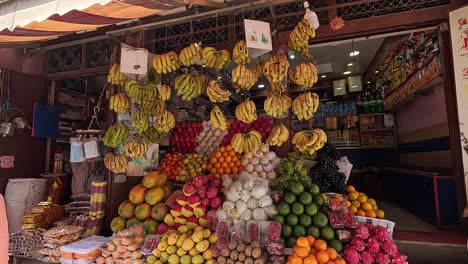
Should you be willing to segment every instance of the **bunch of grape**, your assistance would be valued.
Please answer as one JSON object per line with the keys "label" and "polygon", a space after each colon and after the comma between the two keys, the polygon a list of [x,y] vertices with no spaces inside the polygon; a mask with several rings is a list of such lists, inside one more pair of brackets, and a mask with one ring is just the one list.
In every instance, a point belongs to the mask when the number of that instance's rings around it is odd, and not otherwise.
{"label": "bunch of grape", "polygon": [[317,156],[317,163],[311,170],[312,182],[320,187],[321,191],[323,192],[346,193],[346,176],[342,173],[338,172],[338,167],[336,164],[336,152],[332,145],[327,143],[322,149],[318,151]]}

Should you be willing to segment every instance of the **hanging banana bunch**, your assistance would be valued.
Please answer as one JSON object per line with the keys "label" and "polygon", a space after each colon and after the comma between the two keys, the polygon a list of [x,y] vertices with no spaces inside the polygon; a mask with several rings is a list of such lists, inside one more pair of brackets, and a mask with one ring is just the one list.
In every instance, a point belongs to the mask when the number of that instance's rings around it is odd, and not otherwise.
{"label": "hanging banana bunch", "polygon": [[269,59],[265,62],[263,68],[263,72],[265,76],[271,84],[272,83],[281,82],[285,78],[288,73],[289,67],[289,63],[285,54],[275,54],[271,55]]}
{"label": "hanging banana bunch", "polygon": [[297,51],[307,58],[310,58],[309,49],[309,39],[315,37],[315,30],[307,19],[303,19],[303,20],[299,22],[289,35],[288,46],[291,49]]}
{"label": "hanging banana bunch", "polygon": [[304,87],[305,88],[311,88],[317,81],[318,80],[317,71],[316,67],[311,63],[302,63],[297,65],[294,69],[289,72],[289,76],[290,80],[294,82],[296,84]]}
{"label": "hanging banana bunch", "polygon": [[202,52],[202,56],[203,64],[205,67],[214,68],[219,71],[225,67],[230,64],[230,60],[231,60],[229,51],[224,49],[225,50],[219,50],[219,51],[212,47],[205,47]]}
{"label": "hanging banana bunch", "polygon": [[164,54],[156,54],[153,59],[153,66],[158,74],[165,74],[176,71],[181,67],[181,63],[178,54],[172,51],[169,52]]}
{"label": "hanging banana bunch", "polygon": [[236,43],[234,48],[233,51],[233,59],[236,64],[242,64],[242,65],[250,63],[250,61],[249,52],[245,41],[244,40],[240,40],[240,41]]}
{"label": "hanging banana bunch", "polygon": [[319,98],[317,94],[309,92],[305,92],[296,97],[293,101],[292,105],[292,109],[293,113],[297,116],[298,120],[307,120],[313,117],[313,114],[318,110],[319,102]]}
{"label": "hanging banana bunch", "polygon": [[108,74],[107,81],[109,83],[116,85],[122,86],[127,82],[128,78],[127,76],[120,72],[120,66],[118,63],[114,63],[111,68]]}
{"label": "hanging banana bunch", "polygon": [[131,104],[130,100],[128,96],[122,93],[120,93],[110,97],[109,108],[117,113],[126,113],[129,111]]}
{"label": "hanging banana bunch", "polygon": [[173,114],[167,110],[164,110],[163,113],[158,116],[157,117],[155,121],[154,126],[158,132],[162,133],[166,133],[173,129],[175,125],[175,118]]}
{"label": "hanging banana bunch", "polygon": [[250,123],[256,120],[257,118],[256,107],[252,100],[247,99],[236,107],[235,114],[237,119],[245,123]]}
{"label": "hanging banana bunch", "polygon": [[227,90],[223,90],[220,85],[220,82],[215,80],[211,80],[208,85],[206,91],[207,96],[208,94],[209,100],[213,103],[221,103],[229,101],[230,95],[231,97],[231,92]]}
{"label": "hanging banana bunch", "polygon": [[202,57],[202,47],[197,43],[192,43],[187,47],[181,50],[179,57],[181,64],[186,67],[189,67],[196,64]]}

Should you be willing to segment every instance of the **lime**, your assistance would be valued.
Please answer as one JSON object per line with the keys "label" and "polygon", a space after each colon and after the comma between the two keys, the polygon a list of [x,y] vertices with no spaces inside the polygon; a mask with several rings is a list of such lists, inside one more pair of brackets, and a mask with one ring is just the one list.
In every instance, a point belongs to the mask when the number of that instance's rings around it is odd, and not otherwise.
{"label": "lime", "polygon": [[322,228],[328,225],[328,218],[324,213],[320,212],[317,213],[317,214],[313,216],[313,224],[318,227],[321,228]]}
{"label": "lime", "polygon": [[293,233],[296,238],[299,237],[304,236],[306,235],[306,231],[305,227],[304,227],[300,225],[297,225],[293,227]]}
{"label": "lime", "polygon": [[312,217],[306,214],[304,214],[299,217],[299,224],[302,226],[310,226],[312,223]]}
{"label": "lime", "polygon": [[292,226],[296,226],[298,223],[298,217],[296,215],[292,214],[291,214],[287,216],[286,220],[288,225]]}
{"label": "lime", "polygon": [[304,186],[299,182],[292,182],[289,186],[290,189],[292,193],[295,193],[293,194],[297,195],[301,194],[304,190]]}
{"label": "lime", "polygon": [[273,219],[274,221],[280,223],[280,224],[284,224],[285,220],[284,216],[278,214],[274,216]]}
{"label": "lime", "polygon": [[309,226],[306,231],[307,235],[310,235],[317,239],[320,238],[320,229],[318,227],[314,226]]}
{"label": "lime", "polygon": [[296,196],[292,193],[286,193],[286,195],[284,197],[284,201],[287,203],[291,205],[292,204],[296,201]]}
{"label": "lime", "polygon": [[312,203],[313,202],[313,198],[311,194],[307,192],[302,192],[304,193],[301,193],[299,197],[299,201],[304,205],[307,205]]}
{"label": "lime", "polygon": [[291,211],[292,211],[292,213],[298,216],[302,215],[304,212],[304,207],[301,203],[297,202],[296,202],[294,203],[293,203]]}
{"label": "lime", "polygon": [[314,196],[318,195],[320,193],[320,189],[318,185],[312,184],[309,188],[310,193]]}
{"label": "lime", "polygon": [[329,208],[327,205],[323,205],[320,209],[320,211],[326,214],[328,214]]}
{"label": "lime", "polygon": [[314,216],[318,211],[318,206],[314,203],[312,203],[305,206],[305,213],[309,215],[310,216]]}
{"label": "lime", "polygon": [[323,205],[324,204],[324,200],[323,199],[320,195],[316,195],[315,197],[314,195],[314,201],[319,207]]}
{"label": "lime", "polygon": [[291,237],[287,239],[286,242],[286,247],[289,248],[293,248],[296,244],[296,238],[292,237]]}
{"label": "lime", "polygon": [[320,232],[320,235],[324,240],[329,241],[333,239],[334,239],[334,232],[332,228],[328,226],[326,226],[322,228]]}
{"label": "lime", "polygon": [[290,214],[290,209],[289,205],[285,202],[281,202],[278,206],[278,213],[283,216],[286,216]]}
{"label": "lime", "polygon": [[282,236],[279,240],[279,243],[285,245],[286,242],[284,238]]}
{"label": "lime", "polygon": [[332,240],[328,242],[328,246],[333,248],[339,253],[341,253],[343,251],[343,247],[342,243],[338,240],[336,239],[332,239]]}
{"label": "lime", "polygon": [[284,224],[283,226],[282,224],[281,234],[282,232],[282,237],[287,238],[289,238],[291,236],[292,232],[292,227],[286,224]]}

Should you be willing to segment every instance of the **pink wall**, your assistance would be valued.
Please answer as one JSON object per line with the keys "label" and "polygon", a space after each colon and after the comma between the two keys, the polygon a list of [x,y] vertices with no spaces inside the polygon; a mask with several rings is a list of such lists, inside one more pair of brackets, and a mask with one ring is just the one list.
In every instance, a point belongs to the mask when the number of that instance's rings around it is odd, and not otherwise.
{"label": "pink wall", "polygon": [[43,70],[43,57],[42,53],[28,54],[24,54],[24,49],[18,48],[5,48],[0,50],[0,68],[4,68],[36,76],[42,76]]}
{"label": "pink wall", "polygon": [[419,96],[417,97],[406,105],[402,106],[396,114],[398,130],[398,134],[400,135],[417,130],[432,127],[447,122],[447,115],[445,102],[444,87],[442,83],[434,88],[434,92],[426,96]]}

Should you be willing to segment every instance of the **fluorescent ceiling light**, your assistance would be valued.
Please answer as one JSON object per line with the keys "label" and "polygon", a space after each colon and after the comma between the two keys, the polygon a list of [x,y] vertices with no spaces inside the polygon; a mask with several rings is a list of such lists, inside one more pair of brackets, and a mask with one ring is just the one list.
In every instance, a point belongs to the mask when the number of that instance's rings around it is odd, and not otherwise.
{"label": "fluorescent ceiling light", "polygon": [[361,53],[358,51],[354,51],[350,53],[349,56],[353,57],[356,56],[357,56]]}
{"label": "fluorescent ceiling light", "polygon": [[326,78],[326,75],[321,75],[321,78]]}
{"label": "fluorescent ceiling light", "polygon": [[264,88],[266,86],[264,84],[260,84],[259,83],[258,88]]}
{"label": "fluorescent ceiling light", "polygon": [[342,73],[345,75],[351,74],[351,71],[346,71]]}
{"label": "fluorescent ceiling light", "polygon": [[355,64],[351,63],[348,63],[347,66],[353,66]]}
{"label": "fluorescent ceiling light", "polygon": [[372,82],[368,81],[367,80],[367,84],[370,84]]}
{"label": "fluorescent ceiling light", "polygon": [[292,53],[289,57],[290,59],[294,59],[295,57],[294,53],[293,55]]}

